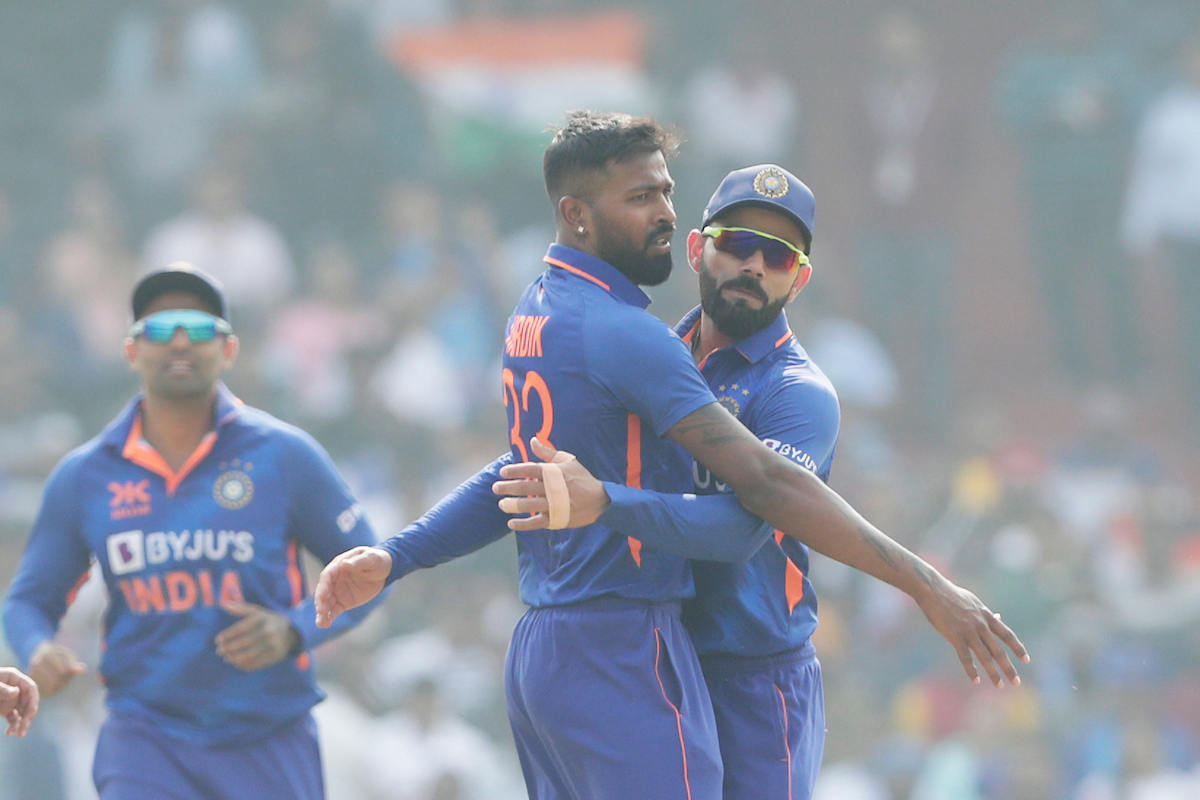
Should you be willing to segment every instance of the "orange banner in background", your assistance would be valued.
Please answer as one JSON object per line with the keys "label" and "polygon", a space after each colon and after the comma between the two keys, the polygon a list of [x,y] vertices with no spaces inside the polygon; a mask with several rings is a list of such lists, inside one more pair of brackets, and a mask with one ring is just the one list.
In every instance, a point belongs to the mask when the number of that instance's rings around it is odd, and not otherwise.
{"label": "orange banner in background", "polygon": [[556,18],[469,20],[438,28],[410,29],[394,37],[388,56],[397,66],[418,72],[448,62],[476,62],[527,67],[533,64],[579,61],[586,62],[614,62],[640,66],[643,59],[645,21],[635,12],[620,11],[600,14]]}

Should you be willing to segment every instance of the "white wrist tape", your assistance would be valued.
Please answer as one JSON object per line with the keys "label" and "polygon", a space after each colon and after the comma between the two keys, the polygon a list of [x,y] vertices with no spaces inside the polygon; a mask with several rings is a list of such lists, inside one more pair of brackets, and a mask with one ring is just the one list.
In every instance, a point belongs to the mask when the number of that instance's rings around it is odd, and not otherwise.
{"label": "white wrist tape", "polygon": [[566,528],[570,513],[570,501],[565,479],[559,466],[554,463],[542,463],[542,478],[548,503],[548,528],[554,530]]}
{"label": "white wrist tape", "polygon": [[555,530],[567,528],[570,516],[570,495],[560,465],[573,460],[576,456],[566,453],[559,452],[552,461],[542,463],[542,477],[548,503],[548,528]]}
{"label": "white wrist tape", "polygon": [[[573,454],[559,452],[551,462],[543,462],[539,464],[542,472],[542,481],[548,505],[547,521],[547,528],[558,530],[568,527],[571,506],[569,492],[560,465],[575,459]],[[499,507],[503,512],[511,514],[523,513],[520,507],[520,496],[506,496],[499,499]]]}

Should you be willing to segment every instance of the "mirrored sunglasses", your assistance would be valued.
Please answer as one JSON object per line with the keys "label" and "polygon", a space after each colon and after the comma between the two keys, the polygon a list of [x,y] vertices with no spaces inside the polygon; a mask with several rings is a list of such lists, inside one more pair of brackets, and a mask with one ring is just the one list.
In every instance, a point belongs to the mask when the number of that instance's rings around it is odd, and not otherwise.
{"label": "mirrored sunglasses", "polygon": [[806,254],[790,242],[775,236],[748,228],[708,226],[701,231],[702,235],[712,238],[714,246],[717,250],[727,253],[740,260],[747,260],[760,250],[763,254],[764,264],[768,269],[789,272],[810,263]]}
{"label": "mirrored sunglasses", "polygon": [[128,333],[131,338],[143,337],[148,341],[159,343],[169,343],[174,337],[176,330],[182,328],[192,343],[199,343],[211,341],[218,335],[228,335],[232,333],[232,327],[228,321],[202,311],[189,309],[163,310],[135,322]]}

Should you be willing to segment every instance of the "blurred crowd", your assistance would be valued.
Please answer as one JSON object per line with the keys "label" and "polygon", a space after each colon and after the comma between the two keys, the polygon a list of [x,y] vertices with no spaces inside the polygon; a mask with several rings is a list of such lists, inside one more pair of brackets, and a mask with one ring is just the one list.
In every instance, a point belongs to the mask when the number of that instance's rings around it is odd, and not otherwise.
{"label": "blurred crowd", "polygon": [[[1182,800],[1200,797],[1200,189],[1200,8],[1182,0],[1052,0],[1008,5],[856,0],[835,13],[818,3],[758,0],[734,18],[712,0],[627,3],[646,23],[646,109],[685,134],[675,175],[680,230],[694,226],[709,192],[729,169],[772,160],[807,178],[818,198],[813,281],[788,312],[794,330],[838,388],[845,419],[830,484],[877,524],[999,610],[1034,654],[1018,689],[971,686],[953,654],[902,594],[820,557],[813,559],[830,730],[820,800]],[[508,445],[497,371],[504,320],[553,236],[538,152],[476,130],[471,160],[446,142],[446,109],[393,56],[396,36],[462,22],[580,14],[616,4],[527,0],[139,0],[6,4],[0,35],[0,587],[6,587],[51,465],[114,415],[137,385],[121,358],[129,289],[141,271],[185,258],[224,280],[244,352],[227,382],[240,397],[312,432],[333,455],[382,536],[396,531]],[[318,706],[330,800],[501,800],[525,796],[507,729],[499,674],[510,629],[520,611],[511,541],[406,580],[366,624],[316,654],[328,700]],[[0,800],[87,800],[100,685],[85,679],[46,704],[29,738],[0,742]],[[63,630],[94,668],[101,598],[84,586]],[[650,309],[671,323],[696,301],[690,274],[679,269]]]}

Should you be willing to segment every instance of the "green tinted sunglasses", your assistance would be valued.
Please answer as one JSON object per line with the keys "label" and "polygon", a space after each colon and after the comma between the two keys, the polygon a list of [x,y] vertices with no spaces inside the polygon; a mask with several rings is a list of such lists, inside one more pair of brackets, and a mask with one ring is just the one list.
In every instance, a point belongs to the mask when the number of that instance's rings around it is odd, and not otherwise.
{"label": "green tinted sunglasses", "polygon": [[202,311],[190,309],[176,309],[162,311],[148,316],[136,322],[129,330],[129,337],[134,338],[141,336],[148,341],[159,343],[169,343],[179,328],[183,329],[192,343],[199,343],[211,341],[218,335],[228,335],[232,333],[232,326],[228,321]]}

